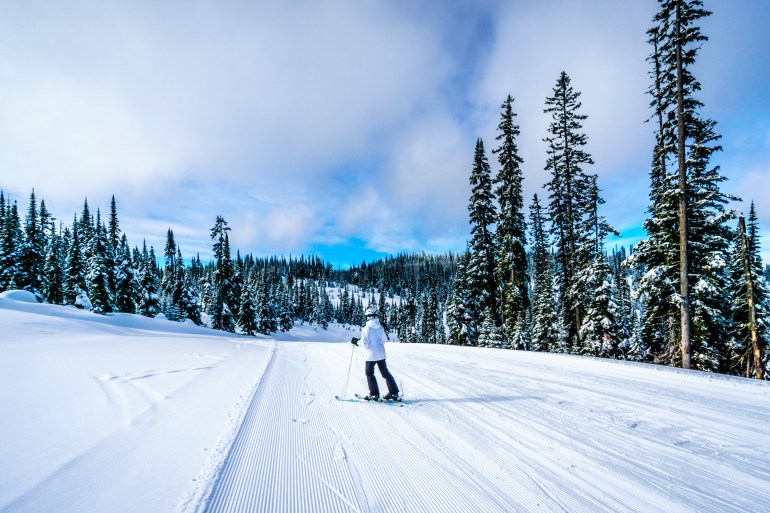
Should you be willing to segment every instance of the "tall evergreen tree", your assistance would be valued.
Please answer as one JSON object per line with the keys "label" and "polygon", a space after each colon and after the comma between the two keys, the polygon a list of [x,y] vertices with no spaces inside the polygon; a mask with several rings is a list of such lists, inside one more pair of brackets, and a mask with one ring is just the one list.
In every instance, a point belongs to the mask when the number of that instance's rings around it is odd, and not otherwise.
{"label": "tall evergreen tree", "polygon": [[513,98],[509,95],[501,106],[502,110],[497,139],[501,145],[492,152],[497,154],[501,168],[496,178],[497,188],[495,192],[499,206],[496,230],[498,249],[495,276],[500,287],[500,307],[503,327],[506,337],[511,341],[520,339],[529,302],[526,244],[526,224],[523,212],[523,174],[520,166],[524,160],[519,156],[516,140],[520,133],[519,126],[514,124],[513,118],[517,115],[512,110]]}
{"label": "tall evergreen tree", "polygon": [[[484,149],[483,141],[479,138],[476,144],[473,167],[470,177],[470,182],[472,189],[468,209],[470,214],[471,238],[469,245],[469,257],[466,270],[469,290],[469,300],[466,306],[468,310],[470,323],[480,325],[487,311],[496,320],[497,304],[496,297],[497,285],[495,277],[496,259],[497,254],[493,226],[496,221],[496,211],[493,201],[491,172]],[[471,344],[476,344],[475,332],[479,329],[468,330],[468,337]]]}
{"label": "tall evergreen tree", "polygon": [[162,274],[161,286],[161,290],[163,298],[164,311],[168,319],[176,320],[181,317],[179,306],[175,300],[179,298],[179,293],[175,294],[177,290],[178,281],[177,246],[174,237],[173,231],[169,228],[167,231],[167,238],[164,249],[164,266]]}
{"label": "tall evergreen tree", "polygon": [[108,232],[108,240],[114,254],[117,254],[118,247],[120,244],[120,232],[117,208],[115,197],[114,194],[111,199]]}
{"label": "tall evergreen tree", "polygon": [[570,77],[562,71],[553,90],[553,96],[547,98],[545,112],[551,115],[552,121],[549,126],[549,136],[545,140],[548,144],[546,170],[551,172],[551,179],[546,186],[550,193],[549,216],[556,249],[556,284],[559,296],[558,311],[561,328],[561,343],[568,352],[580,345],[578,330],[582,324],[586,307],[585,303],[586,291],[582,289],[578,276],[590,263],[581,252],[581,245],[586,242],[587,236],[581,228],[587,202],[585,195],[590,186],[584,166],[593,164],[592,158],[584,149],[587,143],[587,136],[582,131],[582,121],[588,117],[578,112],[582,105],[579,99],[581,93],[572,89]]}
{"label": "tall evergreen tree", "polygon": [[723,208],[730,198],[719,190],[719,183],[725,180],[718,169],[709,167],[710,156],[719,149],[714,121],[700,117],[699,111],[703,105],[694,95],[701,87],[691,72],[701,44],[708,39],[701,33],[698,21],[712,14],[702,8],[702,0],[659,0],[659,10],[653,20],[655,25],[648,33],[653,52],[649,60],[653,66],[653,84],[649,91],[656,121],[656,142],[651,173],[650,218],[644,223],[650,239],[640,245],[631,262],[645,267],[646,273],[640,283],[640,291],[646,300],[647,328],[657,360],[697,368],[714,370],[725,365],[723,341],[726,327],[726,312],[723,283],[729,234],[726,222],[734,215]]}
{"label": "tall evergreen tree", "polygon": [[234,316],[230,305],[236,305],[232,291],[232,280],[234,274],[230,251],[229,240],[227,233],[230,229],[222,216],[217,216],[215,225],[211,230],[211,238],[214,242],[213,249],[215,260],[215,267],[213,285],[216,296],[211,312],[213,328],[232,332],[235,328]]}

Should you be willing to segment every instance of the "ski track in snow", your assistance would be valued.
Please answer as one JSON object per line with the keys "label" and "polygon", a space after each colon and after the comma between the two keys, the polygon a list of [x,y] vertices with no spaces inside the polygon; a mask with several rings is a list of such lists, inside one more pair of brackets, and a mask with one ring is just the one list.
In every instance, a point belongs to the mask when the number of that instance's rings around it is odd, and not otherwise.
{"label": "ski track in snow", "polygon": [[[670,372],[661,377],[651,367],[571,357],[465,348],[389,345],[389,366],[396,377],[408,383],[407,407],[334,401],[343,388],[349,353],[336,344],[279,344],[252,401],[209,496],[199,507],[204,512],[268,511],[275,512],[493,512],[497,511],[610,512],[757,512],[770,510],[770,443],[770,401],[767,384],[723,379],[700,373]],[[361,361],[355,360],[348,390],[366,390]]]}

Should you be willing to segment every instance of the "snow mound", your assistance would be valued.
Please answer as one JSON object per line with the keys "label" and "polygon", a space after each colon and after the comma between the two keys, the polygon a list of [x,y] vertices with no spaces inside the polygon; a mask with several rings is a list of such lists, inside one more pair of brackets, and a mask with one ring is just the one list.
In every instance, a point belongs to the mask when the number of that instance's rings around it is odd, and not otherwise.
{"label": "snow mound", "polygon": [[79,293],[76,298],[74,304],[78,308],[88,310],[92,310],[93,307],[91,301],[85,293]]}
{"label": "snow mound", "polygon": [[34,294],[28,291],[22,290],[11,290],[0,293],[0,299],[18,302],[27,303],[38,303],[38,301]]}

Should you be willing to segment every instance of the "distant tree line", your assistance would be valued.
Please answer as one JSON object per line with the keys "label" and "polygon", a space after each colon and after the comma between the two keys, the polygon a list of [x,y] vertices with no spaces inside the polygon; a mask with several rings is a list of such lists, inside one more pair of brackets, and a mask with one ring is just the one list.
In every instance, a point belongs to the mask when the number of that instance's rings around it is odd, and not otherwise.
{"label": "distant tree line", "polygon": [[291,330],[295,322],[316,324],[325,329],[332,322],[359,326],[365,324],[364,307],[371,302],[378,303],[387,330],[407,342],[446,342],[443,320],[443,306],[450,292],[457,256],[400,255],[343,270],[334,268],[317,256],[292,258],[241,256],[239,251],[232,255],[227,221],[218,215],[210,232],[213,260],[203,264],[198,254],[186,262],[170,228],[160,257],[152,246],[131,247],[125,234],[121,232],[115,196],[111,199],[109,216],[105,220],[99,209],[93,215],[87,200],[70,225],[57,221],[32,190],[24,219],[19,214],[18,202],[9,200],[0,190],[0,291],[22,289],[32,292],[39,300],[54,304],[89,306],[93,312],[107,314],[115,312],[134,313],[152,317],[162,314],[170,320],[189,320],[215,329],[252,335]]}

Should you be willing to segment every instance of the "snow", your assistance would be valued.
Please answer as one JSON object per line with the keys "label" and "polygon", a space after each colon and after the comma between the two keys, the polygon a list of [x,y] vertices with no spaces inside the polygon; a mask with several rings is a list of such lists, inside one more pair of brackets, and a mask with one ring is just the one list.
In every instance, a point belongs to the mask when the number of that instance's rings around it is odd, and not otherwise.
{"label": "snow", "polygon": [[654,366],[552,354],[446,346],[387,344],[388,364],[408,399],[405,408],[335,401],[342,391],[352,355],[349,393],[366,391],[363,362],[348,341],[358,330],[297,325],[289,334],[257,338],[220,333],[196,325],[124,314],[100,315],[70,307],[37,304],[23,293],[11,292],[0,297],[0,511],[26,512],[247,511],[323,512],[471,512],[520,511],[758,512],[770,510],[770,389],[768,383]]}

